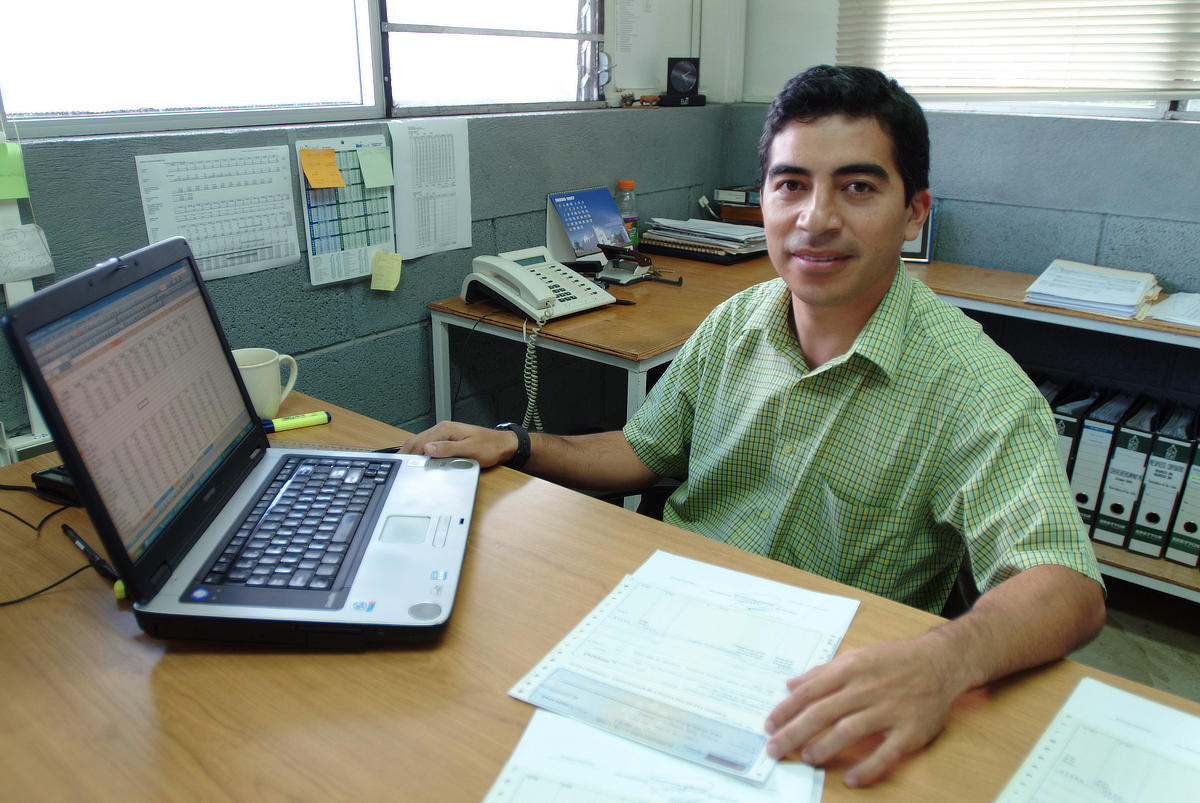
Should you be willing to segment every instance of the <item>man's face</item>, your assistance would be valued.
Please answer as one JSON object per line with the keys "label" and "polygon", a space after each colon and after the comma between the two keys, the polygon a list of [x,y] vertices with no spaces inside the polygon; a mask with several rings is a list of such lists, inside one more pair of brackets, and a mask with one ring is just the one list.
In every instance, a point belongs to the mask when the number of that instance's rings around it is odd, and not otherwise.
{"label": "man's face", "polygon": [[807,123],[792,121],[779,131],[772,143],[761,199],[768,252],[775,268],[798,302],[817,310],[877,305],[889,287],[896,270],[902,242],[918,235],[932,201],[928,190],[919,191],[906,206],[903,183],[893,158],[891,137],[873,120],[835,115]]}

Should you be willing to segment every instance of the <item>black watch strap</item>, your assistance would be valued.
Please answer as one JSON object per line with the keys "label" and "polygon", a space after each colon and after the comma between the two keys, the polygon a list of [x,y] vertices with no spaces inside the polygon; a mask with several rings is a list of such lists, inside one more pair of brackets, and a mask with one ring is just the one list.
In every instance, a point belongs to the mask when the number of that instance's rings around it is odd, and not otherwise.
{"label": "black watch strap", "polygon": [[518,443],[517,449],[512,458],[504,465],[516,469],[521,468],[530,457],[531,446],[530,437],[524,428],[514,423],[507,422],[496,425],[495,429],[512,431],[517,437]]}

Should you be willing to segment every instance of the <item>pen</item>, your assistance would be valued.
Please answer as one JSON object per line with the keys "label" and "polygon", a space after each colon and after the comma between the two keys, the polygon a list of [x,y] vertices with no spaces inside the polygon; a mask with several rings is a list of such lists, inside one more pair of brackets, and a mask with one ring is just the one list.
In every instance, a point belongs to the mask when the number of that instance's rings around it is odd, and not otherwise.
{"label": "pen", "polygon": [[267,433],[277,432],[328,423],[331,419],[330,413],[326,411],[317,411],[308,413],[293,415],[281,418],[271,419],[265,419],[261,422]]}
{"label": "pen", "polygon": [[102,556],[93,549],[68,525],[63,524],[61,529],[64,533],[84,555],[88,561],[100,575],[111,582],[117,582],[119,578],[115,572]]}

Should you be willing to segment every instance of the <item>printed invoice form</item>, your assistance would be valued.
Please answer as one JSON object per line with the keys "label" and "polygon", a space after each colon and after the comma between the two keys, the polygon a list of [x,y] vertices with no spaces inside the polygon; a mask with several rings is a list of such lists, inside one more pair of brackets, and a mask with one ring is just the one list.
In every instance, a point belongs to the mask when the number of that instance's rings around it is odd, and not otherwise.
{"label": "printed invoice form", "polygon": [[777,763],[765,753],[767,737],[762,727],[767,715],[786,695],[785,680],[833,657],[858,607],[858,600],[813,592],[657,551],[635,574],[626,578],[533,669],[509,691],[513,697],[758,785],[764,783]]}
{"label": "printed invoice form", "polygon": [[1094,800],[1109,803],[1163,803],[1195,801],[1200,784],[1200,718],[1086,677],[1082,679],[996,801],[1000,802],[1081,803]]}

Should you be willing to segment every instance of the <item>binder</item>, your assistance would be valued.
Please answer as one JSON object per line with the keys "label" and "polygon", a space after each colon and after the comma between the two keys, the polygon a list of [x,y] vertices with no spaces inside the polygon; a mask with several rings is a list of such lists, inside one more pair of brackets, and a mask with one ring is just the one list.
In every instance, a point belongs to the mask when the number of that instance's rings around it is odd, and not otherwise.
{"label": "binder", "polygon": [[1063,467],[1067,477],[1071,478],[1084,418],[1100,398],[1100,391],[1078,389],[1073,392],[1069,391],[1058,399],[1052,409],[1056,427],[1058,432],[1058,446]]}
{"label": "binder", "polygon": [[1118,428],[1104,481],[1092,536],[1094,540],[1125,548],[1128,541],[1131,518],[1138,501],[1153,440],[1160,404],[1155,401],[1147,400]]}
{"label": "binder", "polygon": [[1064,389],[1063,383],[1047,377],[1035,377],[1034,380],[1036,387],[1051,407]]}
{"label": "binder", "polygon": [[1164,555],[1167,559],[1195,568],[1200,562],[1200,447],[1193,451],[1192,463],[1182,490],[1179,508],[1176,514]]}
{"label": "binder", "polygon": [[1141,496],[1130,533],[1128,547],[1131,551],[1162,558],[1169,536],[1170,530],[1195,446],[1192,436],[1196,411],[1183,407],[1176,407],[1159,427],[1147,465]]}
{"label": "binder", "polygon": [[1101,491],[1115,432],[1118,426],[1135,402],[1135,396],[1125,393],[1121,393],[1100,404],[1083,419],[1070,482],[1070,490],[1075,500],[1084,524],[1091,528],[1095,519],[1095,512]]}

